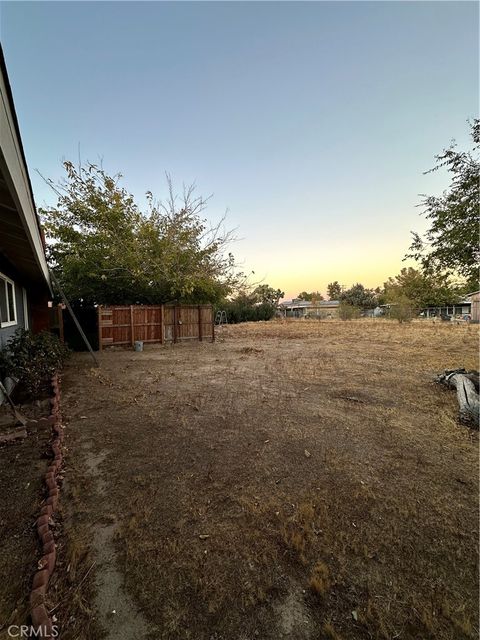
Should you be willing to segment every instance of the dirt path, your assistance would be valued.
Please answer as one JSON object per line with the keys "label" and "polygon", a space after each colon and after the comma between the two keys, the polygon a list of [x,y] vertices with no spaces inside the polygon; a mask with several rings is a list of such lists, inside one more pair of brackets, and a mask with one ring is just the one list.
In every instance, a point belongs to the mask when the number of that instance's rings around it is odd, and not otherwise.
{"label": "dirt path", "polygon": [[67,420],[69,506],[65,514],[66,549],[75,546],[79,595],[86,618],[95,622],[87,637],[79,627],[82,613],[58,609],[66,639],[107,637],[176,640],[226,640],[294,638],[473,638],[477,636],[478,437],[456,423],[455,396],[432,385],[432,374],[445,368],[476,367],[476,334],[471,328],[424,325],[399,326],[388,322],[304,322],[227,327],[223,342],[148,348],[143,354],[120,350],[102,353],[100,370],[92,368],[87,356],[77,356],[64,377],[64,410]]}
{"label": "dirt path", "polygon": [[[112,517],[112,522],[108,523],[100,521],[95,523],[92,529],[92,553],[96,561],[95,606],[99,616],[99,623],[106,631],[106,640],[140,640],[148,637],[149,626],[124,588],[124,577],[118,566],[114,543],[115,535],[118,530],[118,523],[116,518]],[[109,484],[101,470],[101,465],[109,452],[100,448],[96,451],[86,451],[87,473],[94,478],[94,490],[99,498],[108,500]]]}
{"label": "dirt path", "polygon": [[[156,627],[148,623],[125,588],[125,579],[118,562],[115,542],[119,529],[118,518],[109,508],[109,498],[112,488],[103,463],[112,450],[105,447],[101,438],[91,438],[81,431],[75,443],[75,458],[67,469],[69,478],[65,485],[64,516],[64,553],[69,557],[68,568],[73,564],[78,576],[72,580],[74,593],[80,587],[87,587],[85,597],[72,606],[71,602],[65,610],[70,623],[63,628],[62,638],[118,640],[140,640],[151,638]],[[61,585],[61,578],[57,584],[57,592],[69,600],[72,595],[72,585]],[[63,399],[65,405],[77,403],[66,389]],[[79,419],[85,424],[86,417],[82,415]],[[62,617],[62,605],[57,614]]]}

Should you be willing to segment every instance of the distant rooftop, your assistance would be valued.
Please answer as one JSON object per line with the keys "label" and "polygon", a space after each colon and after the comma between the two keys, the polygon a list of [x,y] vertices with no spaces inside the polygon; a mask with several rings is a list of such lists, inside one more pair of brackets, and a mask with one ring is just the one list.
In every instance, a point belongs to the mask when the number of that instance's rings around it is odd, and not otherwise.
{"label": "distant rooftop", "polygon": [[294,299],[292,300],[286,300],[280,303],[281,307],[290,309],[309,308],[328,308],[335,307],[339,306],[340,302],[335,300],[324,301],[326,300],[311,302],[313,301],[306,301],[298,299]]}

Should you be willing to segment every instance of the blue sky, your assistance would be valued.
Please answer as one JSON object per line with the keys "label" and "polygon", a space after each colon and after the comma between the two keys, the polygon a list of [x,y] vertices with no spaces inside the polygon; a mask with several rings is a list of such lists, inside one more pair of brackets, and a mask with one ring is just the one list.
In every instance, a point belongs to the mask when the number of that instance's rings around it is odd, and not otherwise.
{"label": "blue sky", "polygon": [[357,281],[373,287],[400,270],[412,229],[426,228],[417,206],[420,193],[438,193],[449,184],[445,173],[421,174],[432,166],[434,157],[453,137],[462,145],[468,144],[468,119],[478,115],[478,4],[471,2],[240,2],[1,2],[0,31],[37,205],[54,204],[55,196],[33,170],[55,179],[61,176],[61,159],[77,160],[80,142],[82,160],[98,161],[101,157],[107,171],[124,173],[124,184],[142,204],[148,188],[160,197],[165,193],[164,171],[170,172],[179,185],[195,181],[203,194],[215,194],[207,213],[213,221],[229,208],[228,222],[242,239],[231,248],[246,269],[292,296],[304,289],[325,291],[327,282],[338,280],[347,286]]}

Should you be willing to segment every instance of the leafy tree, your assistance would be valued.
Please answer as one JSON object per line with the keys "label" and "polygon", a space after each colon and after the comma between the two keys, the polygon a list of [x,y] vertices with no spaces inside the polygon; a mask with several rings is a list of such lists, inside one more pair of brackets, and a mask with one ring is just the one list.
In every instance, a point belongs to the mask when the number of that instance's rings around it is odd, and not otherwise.
{"label": "leafy tree", "polygon": [[450,283],[448,277],[442,275],[438,275],[425,273],[410,267],[411,268],[403,268],[400,273],[394,278],[390,277],[384,284],[384,291],[383,298],[385,302],[398,304],[403,300],[408,300],[411,306],[418,309],[429,306],[440,306],[453,303],[457,301],[459,296],[457,291]]}
{"label": "leafy tree", "polygon": [[476,119],[471,126],[471,132],[473,143],[472,149],[468,151],[459,151],[454,143],[436,157],[437,163],[430,173],[444,166],[452,175],[450,187],[440,196],[424,196],[421,204],[424,208],[424,214],[432,225],[423,237],[414,232],[410,252],[406,257],[412,257],[418,261],[427,273],[458,275],[466,280],[470,288],[478,289],[479,261],[480,256],[479,241],[480,163],[479,159],[480,139],[480,120]]}
{"label": "leafy tree", "polygon": [[168,197],[165,202],[157,202],[151,192],[147,193],[147,211],[141,212],[130,193],[119,186],[120,175],[111,177],[102,169],[92,164],[76,169],[71,162],[65,162],[66,178],[58,185],[49,182],[58,195],[57,206],[40,210],[48,240],[49,261],[71,302],[96,303],[158,303],[174,300],[189,302],[214,302],[224,297],[238,284],[243,275],[235,272],[233,256],[225,251],[233,234],[223,229],[223,220],[215,227],[209,227],[201,216],[209,200],[195,195],[194,185],[185,189],[180,197],[175,194],[170,179],[167,175]]}
{"label": "leafy tree", "polygon": [[358,283],[340,294],[339,299],[341,302],[356,308],[365,309],[371,308],[376,306],[378,302],[378,295],[374,290],[365,288],[363,284]]}
{"label": "leafy tree", "polygon": [[311,301],[312,297],[312,295],[305,291],[303,291],[297,295],[297,299],[305,301]]}
{"label": "leafy tree", "polygon": [[310,294],[311,296],[311,301],[314,302],[319,302],[324,300],[324,299],[323,295],[319,292],[317,291],[315,291]]}
{"label": "leafy tree", "polygon": [[229,300],[225,300],[217,307],[226,311],[228,323],[234,323],[264,320],[270,320],[275,316],[277,309],[279,299],[284,296],[284,292],[267,284],[257,286],[253,291],[249,291],[245,286],[236,296]]}
{"label": "leafy tree", "polygon": [[330,300],[339,300],[342,292],[342,288],[338,281],[334,281],[334,282],[328,284],[327,287],[327,291],[329,299]]}
{"label": "leafy tree", "polygon": [[253,293],[253,295],[257,302],[264,304],[269,304],[276,308],[278,305],[280,299],[284,297],[285,293],[279,289],[275,289],[266,284],[261,285],[257,286]]}
{"label": "leafy tree", "polygon": [[297,295],[297,298],[304,301],[321,301],[324,299],[322,294],[320,292],[316,291],[309,293],[305,291],[302,292]]}

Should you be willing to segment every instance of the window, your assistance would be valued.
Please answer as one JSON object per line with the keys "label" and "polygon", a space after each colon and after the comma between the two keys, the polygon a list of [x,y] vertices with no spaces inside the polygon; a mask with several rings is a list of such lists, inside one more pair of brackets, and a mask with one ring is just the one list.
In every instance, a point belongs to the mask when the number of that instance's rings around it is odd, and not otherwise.
{"label": "window", "polygon": [[13,282],[1,274],[0,275],[0,326],[3,327],[14,325],[17,323],[15,293],[15,286]]}

